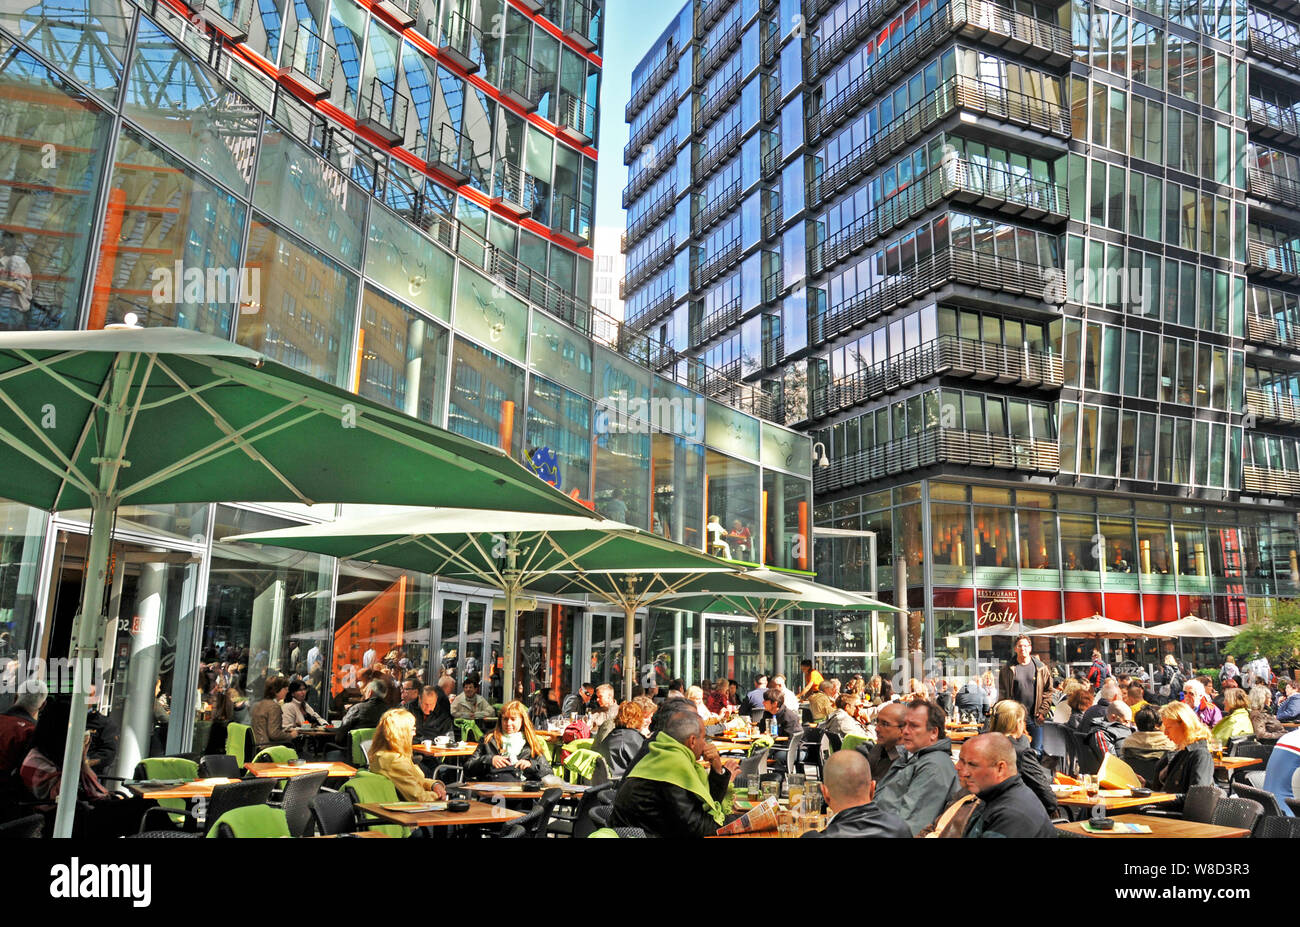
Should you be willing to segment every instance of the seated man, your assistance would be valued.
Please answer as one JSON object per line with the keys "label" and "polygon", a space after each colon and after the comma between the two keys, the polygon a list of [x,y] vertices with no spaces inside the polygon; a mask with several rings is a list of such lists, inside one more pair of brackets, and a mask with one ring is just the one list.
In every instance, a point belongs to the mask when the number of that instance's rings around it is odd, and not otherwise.
{"label": "seated man", "polygon": [[1017,771],[1015,747],[1006,735],[994,733],[980,735],[969,740],[963,745],[958,769],[962,784],[978,800],[962,834],[962,838],[1001,837],[1058,837],[1039,799],[1023,782]]}
{"label": "seated man", "polygon": [[1267,762],[1263,787],[1267,791],[1273,793],[1281,810],[1288,816],[1295,817],[1294,812],[1287,803],[1287,799],[1294,798],[1293,789],[1293,777],[1296,771],[1300,769],[1300,730],[1292,730],[1278,740]]}
{"label": "seated man", "polygon": [[472,681],[465,681],[462,692],[451,704],[450,710],[453,718],[474,719],[487,719],[495,717],[495,712],[491,704],[478,693],[477,685]]}
{"label": "seated man", "polygon": [[834,689],[834,684],[830,681],[823,681],[811,695],[809,699],[809,709],[814,722],[821,722],[826,720],[834,710],[834,699],[830,692]]}
{"label": "seated man", "polygon": [[1119,747],[1120,758],[1134,767],[1137,772],[1145,778],[1149,778],[1157,763],[1168,754],[1178,749],[1177,745],[1166,735],[1163,729],[1158,708],[1148,705],[1135,714],[1136,732],[1129,735]]}
{"label": "seated man", "polygon": [[445,735],[450,735],[454,727],[449,701],[444,691],[439,686],[424,686],[418,701],[405,704],[403,707],[414,716],[416,724],[414,742],[419,743]]}
{"label": "seated man", "polygon": [[40,678],[30,677],[23,682],[13,705],[0,716],[0,777],[7,777],[18,770],[31,746],[34,737],[38,715],[47,701],[48,688]]}
{"label": "seated man", "polygon": [[594,691],[594,686],[589,682],[585,682],[575,691],[566,696],[561,705],[561,715],[566,717],[571,714],[585,715],[588,710],[588,706]]}
{"label": "seated man", "polygon": [[903,730],[900,740],[908,755],[892,765],[877,789],[875,800],[885,809],[901,817],[908,825],[914,835],[932,823],[961,793],[961,785],[958,781],[951,757],[952,744],[945,734],[946,715],[936,703],[918,700],[907,705]]}
{"label": "seated man", "polygon": [[881,782],[892,765],[900,759],[901,735],[905,724],[907,709],[902,703],[891,702],[881,707],[876,715],[875,724],[876,743],[872,746],[860,745],[855,749],[863,754],[870,764],[873,780],[877,783]]}
{"label": "seated man", "polygon": [[[726,795],[732,772],[706,737],[703,722],[696,712],[679,711],[673,713],[662,731],[650,742],[646,753],[627,774],[619,788],[609,820],[609,827],[639,827],[650,837],[701,837],[713,834],[725,821],[725,811],[721,803]],[[708,763],[707,770],[698,763],[702,759]]]}
{"label": "seated man", "polygon": [[1125,702],[1116,699],[1107,707],[1104,719],[1094,720],[1086,732],[1089,747],[1099,763],[1103,760],[1106,754],[1119,754],[1123,743],[1133,731],[1131,710]]}
{"label": "seated man", "polygon": [[821,832],[809,831],[803,837],[891,837],[912,838],[912,832],[903,819],[871,802],[876,784],[872,781],[870,764],[862,754],[852,750],[833,753],[823,767],[823,780],[820,786],[823,797],[832,814],[825,830]]}
{"label": "seated man", "polygon": [[[770,688],[764,696],[764,707],[766,712],[776,723],[776,736],[789,738],[804,731],[798,712],[784,705],[782,693],[775,688]],[[784,768],[787,761],[787,748],[789,744],[788,739],[783,746],[779,745],[772,749],[771,755],[775,764],[780,768]]]}

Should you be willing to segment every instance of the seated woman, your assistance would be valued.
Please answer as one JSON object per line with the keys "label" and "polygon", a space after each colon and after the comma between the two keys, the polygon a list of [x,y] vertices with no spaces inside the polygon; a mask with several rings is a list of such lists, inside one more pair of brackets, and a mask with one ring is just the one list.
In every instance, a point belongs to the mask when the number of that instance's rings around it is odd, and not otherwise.
{"label": "seated woman", "polygon": [[1153,780],[1155,776],[1147,774],[1155,770],[1164,759],[1178,747],[1165,734],[1161,725],[1160,710],[1154,706],[1148,705],[1138,711],[1134,717],[1137,730],[1124,739],[1120,748],[1120,758],[1130,765],[1145,780]]}
{"label": "seated woman", "polygon": [[704,694],[701,686],[690,686],[687,690],[687,700],[693,704],[701,718],[705,720],[709,719],[712,715],[704,701]]}
{"label": "seated woman", "polygon": [[517,781],[521,778],[540,779],[552,773],[545,744],[534,730],[524,705],[518,701],[511,701],[502,707],[496,729],[484,738],[466,765],[466,778],[470,780]]}
{"label": "seated woman", "polygon": [[1250,688],[1248,695],[1249,717],[1252,723],[1254,734],[1257,740],[1263,743],[1274,743],[1288,731],[1276,718],[1272,712],[1272,695],[1266,685],[1255,685]]}
{"label": "seated woman", "polygon": [[1162,706],[1160,713],[1165,732],[1177,749],[1163,758],[1157,766],[1155,774],[1155,789],[1183,796],[1192,786],[1213,784],[1214,764],[1207,745],[1210,732],[1186,703],[1175,701]]}
{"label": "seated woman", "polygon": [[1073,730],[1078,731],[1082,730],[1082,719],[1087,710],[1092,707],[1095,700],[1095,695],[1091,690],[1085,687],[1078,687],[1067,698],[1067,703],[1071,710],[1071,714],[1065,723]]}
{"label": "seated woman", "polygon": [[865,738],[867,735],[865,730],[857,720],[857,714],[860,704],[860,697],[854,692],[844,692],[837,697],[835,707],[821,725],[822,730],[839,735],[841,739],[847,734],[851,733]]}
{"label": "seated woman", "polygon": [[406,709],[389,709],[381,716],[372,741],[369,757],[369,767],[372,772],[385,776],[392,782],[403,801],[431,801],[446,798],[446,790],[442,783],[426,777],[413,758],[412,749],[416,725],[414,716]]}
{"label": "seated woman", "polygon": [[529,719],[534,727],[545,727],[551,718],[561,715],[560,705],[552,698],[552,689],[548,687],[543,687],[535,694],[528,710]]}
{"label": "seated woman", "polygon": [[289,691],[289,683],[285,678],[277,676],[268,680],[265,687],[263,699],[253,706],[251,724],[255,747],[260,750],[268,746],[293,743],[295,735],[284,727],[284,719],[282,704]]}
{"label": "seated woman", "polygon": [[307,683],[301,680],[295,680],[289,684],[287,694],[282,703],[282,722],[285,729],[291,731],[299,727],[314,725],[322,725],[326,723],[307,701],[308,688]]}
{"label": "seated woman", "polygon": [[989,721],[989,733],[1003,733],[1011,740],[1016,752],[1017,771],[1024,783],[1041,802],[1049,816],[1054,816],[1058,810],[1058,803],[1052,788],[1053,774],[1039,762],[1038,756],[1032,748],[1026,725],[1027,714],[1024,705],[1014,699],[1005,699],[994,704]]}
{"label": "seated woman", "polygon": [[1224,690],[1224,715],[1221,721],[1213,727],[1213,736],[1226,745],[1230,739],[1254,736],[1254,727],[1250,717],[1247,692],[1234,687]]}
{"label": "seated woman", "polygon": [[1189,705],[1203,725],[1211,729],[1220,722],[1223,716],[1220,710],[1213,702],[1207,693],[1204,686],[1200,681],[1193,679],[1185,682],[1183,688],[1183,702]]}
{"label": "seated woman", "polygon": [[642,706],[634,699],[620,704],[614,730],[602,741],[597,750],[606,760],[611,778],[619,778],[626,774],[641,751],[646,739],[642,732],[645,716]]}

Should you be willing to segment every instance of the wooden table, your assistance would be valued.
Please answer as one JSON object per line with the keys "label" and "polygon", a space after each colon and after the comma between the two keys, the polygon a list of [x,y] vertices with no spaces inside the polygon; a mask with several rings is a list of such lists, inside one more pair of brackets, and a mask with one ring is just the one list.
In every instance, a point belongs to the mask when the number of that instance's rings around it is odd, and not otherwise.
{"label": "wooden table", "polygon": [[1248,829],[1205,824],[1179,819],[1137,814],[1124,814],[1114,816],[1114,821],[1138,824],[1145,824],[1151,828],[1151,834],[1109,833],[1091,833],[1083,829],[1084,822],[1074,822],[1055,825],[1059,829],[1091,837],[1140,838],[1236,838],[1247,837],[1251,833]]}
{"label": "wooden table", "polygon": [[1177,800],[1178,796],[1172,793],[1154,792],[1148,796],[1142,797],[1128,796],[1124,797],[1112,796],[1102,796],[1096,801],[1089,799],[1081,789],[1072,793],[1056,794],[1058,805],[1076,807],[1089,807],[1100,802],[1108,811],[1154,804],[1161,804]]}
{"label": "wooden table", "polygon": [[386,810],[381,806],[387,803],[360,803],[358,808],[387,822],[410,827],[442,827],[460,825],[475,825],[508,823],[524,816],[521,812],[511,810],[481,801],[471,801],[469,811],[459,813],[443,811],[403,812]]}
{"label": "wooden table", "polygon": [[136,794],[147,799],[186,799],[211,798],[215,786],[233,783],[240,780],[216,777],[216,778],[200,779],[181,784],[156,788],[151,788],[132,783],[127,786]]}
{"label": "wooden table", "polygon": [[358,769],[341,762],[308,762],[300,765],[273,763],[246,763],[244,768],[257,778],[267,778],[278,779],[291,778],[321,771],[327,771],[327,778],[350,778],[356,775]]}
{"label": "wooden table", "polygon": [[[747,747],[753,743],[756,738],[740,735],[741,736],[723,733],[710,738],[716,742],[722,742]],[[776,743],[781,743],[789,740],[787,736],[778,736],[774,738]],[[760,735],[763,736],[771,736],[769,735]]]}
{"label": "wooden table", "polygon": [[1214,763],[1215,767],[1230,770],[1234,770],[1263,764],[1263,760],[1257,757],[1235,756],[1223,756],[1215,759]]}
{"label": "wooden table", "polygon": [[425,748],[422,743],[415,743],[412,747],[413,753],[437,759],[464,757],[472,756],[476,751],[478,743],[467,742],[463,746],[451,747],[445,747],[433,746],[429,748]]}
{"label": "wooden table", "polygon": [[948,730],[945,735],[953,744],[960,744],[978,735],[978,730],[963,729],[957,730]]}
{"label": "wooden table", "polygon": [[[466,790],[483,796],[500,797],[511,800],[520,799],[540,799],[546,789],[525,789],[521,783],[482,781],[452,783],[449,788]],[[589,786],[582,784],[564,783],[553,787],[562,789],[565,796],[578,794],[587,790]]]}

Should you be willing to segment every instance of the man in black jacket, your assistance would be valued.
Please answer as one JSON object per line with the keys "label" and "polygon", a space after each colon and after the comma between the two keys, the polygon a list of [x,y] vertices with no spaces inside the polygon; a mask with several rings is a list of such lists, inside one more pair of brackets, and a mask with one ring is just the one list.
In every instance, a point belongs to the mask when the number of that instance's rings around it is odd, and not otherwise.
{"label": "man in black jacket", "polygon": [[1058,835],[1039,800],[1023,782],[1017,772],[1015,747],[1006,735],[994,733],[980,735],[966,742],[962,747],[958,775],[964,787],[978,798],[978,802],[967,823],[962,838],[997,837],[1054,837]]}
{"label": "man in black jacket", "polygon": [[418,743],[451,733],[454,724],[449,701],[445,692],[439,686],[424,686],[418,701],[408,703],[403,706],[415,716],[416,730],[413,740]]}
{"label": "man in black jacket", "polygon": [[[651,837],[700,837],[712,835],[724,821],[719,803],[726,795],[733,771],[722,760],[713,744],[707,740],[702,719],[685,711],[674,713],[651,743],[646,755],[630,771],[619,788],[609,820],[609,827],[638,827]],[[701,758],[710,764],[706,779],[697,765]]]}
{"label": "man in black jacket", "polygon": [[829,757],[823,769],[822,796],[833,814],[824,832],[809,831],[803,837],[883,837],[912,838],[912,833],[906,822],[894,814],[871,803],[874,790],[870,765],[864,756],[856,751],[840,751]]}

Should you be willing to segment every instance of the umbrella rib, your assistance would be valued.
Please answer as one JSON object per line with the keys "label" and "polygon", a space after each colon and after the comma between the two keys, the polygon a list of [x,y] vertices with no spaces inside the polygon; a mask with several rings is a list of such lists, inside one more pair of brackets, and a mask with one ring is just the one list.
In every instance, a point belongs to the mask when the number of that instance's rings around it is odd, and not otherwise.
{"label": "umbrella rib", "polygon": [[64,387],[92,404],[103,405],[103,399],[92,394],[51,367],[62,361],[75,358],[85,353],[81,351],[67,352],[41,360],[22,350],[15,350],[15,354],[27,362],[28,366],[16,368],[0,375],[0,382],[30,372],[35,368],[40,370]]}
{"label": "umbrella rib", "polygon": [[[104,405],[103,395],[108,391],[111,378],[106,378],[101,385],[99,397],[91,397],[92,412],[86,416],[81,432],[70,460],[74,462],[79,459],[91,432],[92,426],[96,423],[92,408],[98,408]],[[90,482],[89,478],[85,476],[70,463],[68,469],[63,473],[58,492],[54,495],[51,508],[57,510],[70,476],[74,474],[88,486]],[[97,488],[88,491],[92,497]]]}
{"label": "umbrella rib", "polygon": [[[50,453],[54,457],[63,465],[59,468],[42,458],[30,447],[6,430],[0,432],[11,445],[61,477],[66,477],[75,475],[82,489],[94,494],[96,490],[90,482],[49,438],[12,399],[7,393],[0,392],[0,398]],[[62,486],[56,497],[61,495]]]}
{"label": "umbrella rib", "polygon": [[[140,379],[136,399],[124,428],[121,447],[125,448],[129,446],[130,437],[138,417],[146,388],[155,366],[160,366],[156,354],[150,354],[144,375]],[[133,363],[132,375],[133,379],[138,366],[138,354]],[[120,478],[120,470],[114,470],[114,477],[115,482]]]}
{"label": "umbrella rib", "polygon": [[[481,569],[464,556],[463,552],[466,547],[473,547],[482,553],[474,535],[470,535],[464,545],[454,547],[433,534],[425,534],[417,536],[412,535],[411,539],[415,544],[442,556],[450,562],[459,563],[468,573],[485,582],[495,582],[499,585],[503,584],[503,579],[495,568],[490,573]],[[484,556],[484,562],[493,563],[492,558]]]}
{"label": "umbrella rib", "polygon": [[[0,428],[0,440],[48,471],[64,480],[64,485],[70,477],[81,490],[92,496],[98,491],[79,471],[69,463],[66,467],[59,467],[42,456],[34,449],[14,436],[6,429]],[[61,484],[59,492],[55,497],[56,501],[62,493],[63,487]],[[56,503],[51,510],[59,508]]]}
{"label": "umbrella rib", "polygon": [[238,382],[231,377],[225,376],[220,379],[197,385],[181,384],[186,386],[185,392],[175,393],[148,403],[142,403],[139,408],[143,411],[152,411],[185,399],[195,394],[211,391]]}
{"label": "umbrella rib", "polygon": [[[169,479],[203,464],[209,463],[237,449],[233,444],[219,451],[223,444],[227,444],[231,439],[221,439],[154,473],[122,492],[123,497],[137,494],[165,480]],[[283,423],[260,434],[251,440],[262,440],[321,413],[315,410],[310,411],[290,421]],[[278,409],[239,430],[241,434],[258,427],[292,410],[293,406]],[[309,505],[315,504],[289,484],[290,489],[298,496],[299,501]]]}
{"label": "umbrella rib", "polygon": [[230,423],[199,395],[197,391],[188,389],[183,380],[165,364],[159,361],[157,366],[182,389],[182,395],[187,395],[194,403],[211,416],[218,429],[227,435],[228,439],[254,461],[259,463],[301,501],[307,502],[306,496],[276,467],[259,451],[243,439]]}

